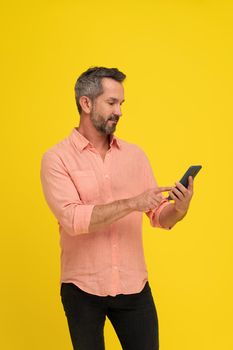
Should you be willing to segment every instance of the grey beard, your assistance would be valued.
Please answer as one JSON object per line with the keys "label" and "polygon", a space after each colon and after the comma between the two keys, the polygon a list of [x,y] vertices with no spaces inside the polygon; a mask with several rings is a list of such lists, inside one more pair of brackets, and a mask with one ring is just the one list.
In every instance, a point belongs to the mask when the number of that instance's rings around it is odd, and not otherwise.
{"label": "grey beard", "polygon": [[100,121],[100,122],[97,121],[93,118],[91,118],[93,124],[97,131],[99,131],[104,134],[106,135],[110,135],[111,134],[115,131],[116,127],[116,125],[114,125],[110,128],[108,128],[107,123],[109,119],[110,120],[114,121],[118,121],[119,118],[117,117],[112,117],[108,118],[105,122]]}

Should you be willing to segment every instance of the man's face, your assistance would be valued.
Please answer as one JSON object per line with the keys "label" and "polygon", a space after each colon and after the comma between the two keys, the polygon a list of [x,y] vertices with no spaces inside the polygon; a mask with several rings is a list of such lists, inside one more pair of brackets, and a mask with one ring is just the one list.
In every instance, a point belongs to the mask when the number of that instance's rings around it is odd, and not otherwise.
{"label": "man's face", "polygon": [[92,110],[90,114],[90,118],[94,127],[100,132],[107,135],[114,133],[115,129],[116,129],[116,125],[121,115],[122,115],[121,110],[121,106],[124,101],[124,89],[122,84],[110,78],[103,78],[102,81],[103,93],[94,100],[93,106]]}

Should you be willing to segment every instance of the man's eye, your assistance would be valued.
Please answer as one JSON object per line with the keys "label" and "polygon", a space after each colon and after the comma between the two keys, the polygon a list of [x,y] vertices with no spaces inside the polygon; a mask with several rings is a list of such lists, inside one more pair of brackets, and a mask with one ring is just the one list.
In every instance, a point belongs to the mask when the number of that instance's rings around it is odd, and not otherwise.
{"label": "man's eye", "polygon": [[114,102],[109,102],[110,105],[114,105]]}

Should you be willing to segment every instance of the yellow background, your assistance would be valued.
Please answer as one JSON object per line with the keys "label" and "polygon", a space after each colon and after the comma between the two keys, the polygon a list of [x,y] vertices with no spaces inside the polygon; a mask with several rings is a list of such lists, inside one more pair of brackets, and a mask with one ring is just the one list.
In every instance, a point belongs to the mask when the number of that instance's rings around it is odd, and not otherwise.
{"label": "yellow background", "polygon": [[[232,258],[232,119],[233,1],[151,1],[73,1],[69,0],[47,1],[2,1],[0,22],[1,42],[1,185],[0,303],[0,348],[6,350],[67,350],[72,349],[65,317],[59,296],[60,256],[58,225],[43,198],[39,175],[41,156],[47,149],[67,136],[78,121],[73,89],[77,77],[90,66],[99,65],[118,68],[126,73],[125,100],[122,117],[117,130],[117,136],[141,146],[148,155],[159,185],[172,185],[180,179],[187,167],[193,164],[202,164],[203,168],[195,180],[195,192],[188,215],[170,231],[151,228],[146,216],[144,222],[144,246],[150,282],[159,317],[161,350],[229,350],[233,349],[232,324],[233,307]],[[120,344],[108,320],[105,327],[106,350],[120,350]]]}

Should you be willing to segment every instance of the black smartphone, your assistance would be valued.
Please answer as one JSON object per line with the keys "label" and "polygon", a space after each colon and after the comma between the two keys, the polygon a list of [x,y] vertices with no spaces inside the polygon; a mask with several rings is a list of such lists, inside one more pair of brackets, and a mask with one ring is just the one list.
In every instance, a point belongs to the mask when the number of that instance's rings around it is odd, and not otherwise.
{"label": "black smartphone", "polygon": [[[194,166],[190,166],[179,182],[184,186],[187,188],[188,186],[188,177],[191,176],[194,178],[201,169],[202,167],[201,165],[198,165]],[[168,200],[172,200],[172,199],[169,195],[167,198]]]}

